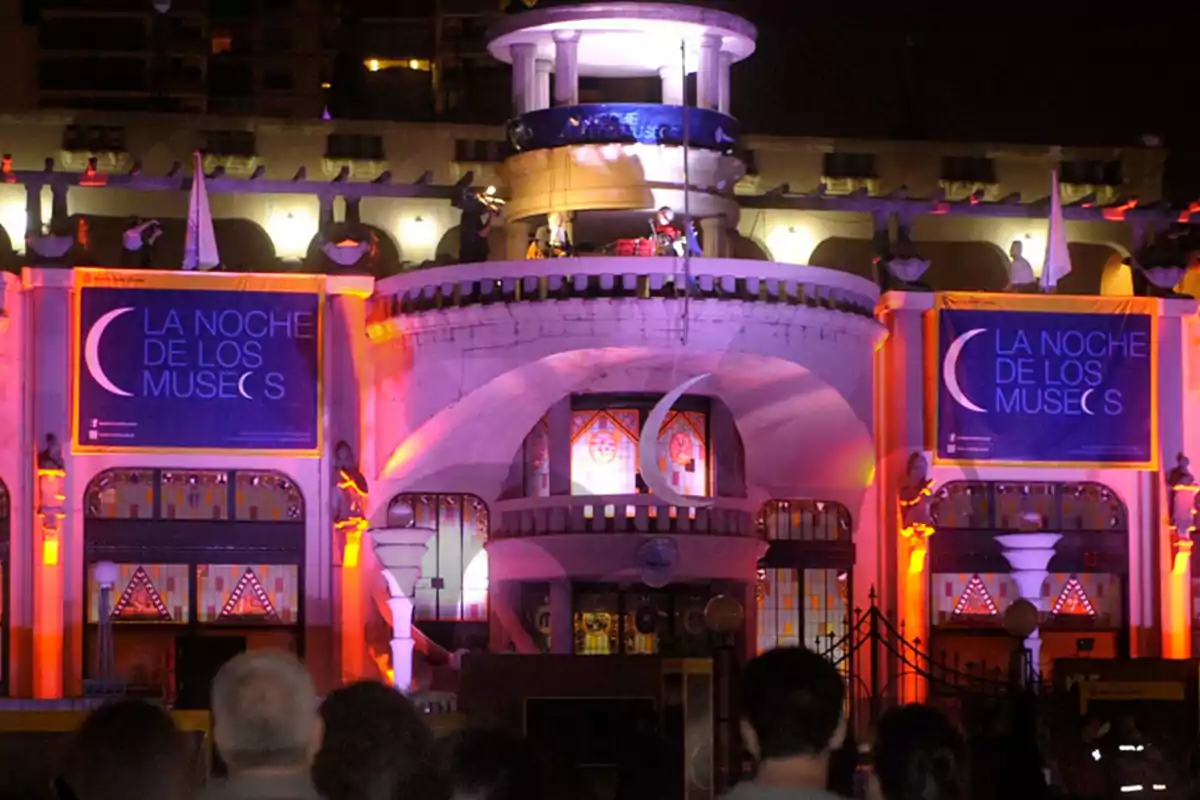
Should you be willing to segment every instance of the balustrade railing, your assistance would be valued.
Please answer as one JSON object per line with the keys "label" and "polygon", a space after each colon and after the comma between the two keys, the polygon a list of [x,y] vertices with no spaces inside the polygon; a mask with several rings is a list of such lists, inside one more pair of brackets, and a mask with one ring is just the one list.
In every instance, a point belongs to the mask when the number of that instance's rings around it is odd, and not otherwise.
{"label": "balustrade railing", "polygon": [[670,257],[587,257],[541,260],[489,262],[424,269],[393,276],[379,283],[371,317],[376,321],[399,315],[479,305],[605,298],[640,300],[683,298],[757,302],[826,308],[871,318],[880,293],[875,283],[855,275],[826,268],[741,259],[691,258],[689,283],[681,259]]}
{"label": "balustrade railing", "polygon": [[746,500],[737,498],[716,498],[710,507],[685,507],[673,505],[654,496],[636,495],[562,496],[509,500],[494,504],[494,529],[491,535],[494,539],[566,534],[602,534],[623,533],[734,536],[758,536],[754,511]]}

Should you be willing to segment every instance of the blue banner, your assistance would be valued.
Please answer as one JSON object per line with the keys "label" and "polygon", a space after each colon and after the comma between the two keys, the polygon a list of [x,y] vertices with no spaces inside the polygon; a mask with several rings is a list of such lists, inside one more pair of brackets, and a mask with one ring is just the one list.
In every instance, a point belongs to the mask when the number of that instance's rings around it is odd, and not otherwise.
{"label": "blue banner", "polygon": [[730,153],[738,147],[739,123],[733,118],[715,111],[696,107],[667,106],[659,104],[604,103],[553,107],[526,113],[510,121],[508,128],[510,144],[518,152],[585,144],[634,144],[682,146],[686,138],[688,147]]}
{"label": "blue banner", "polygon": [[78,291],[77,394],[75,414],[75,449],[198,449],[244,451],[316,451],[319,445],[319,371],[321,294],[301,291],[251,291],[231,285],[228,289],[183,288],[185,275],[161,282],[172,288],[152,288],[153,282],[133,288],[84,285]]}
{"label": "blue banner", "polygon": [[938,389],[936,399],[936,457],[943,462],[998,462],[1018,464],[1069,464],[1152,468],[1155,463],[1153,315],[1141,313],[1071,313],[999,309],[941,308],[937,313]]}

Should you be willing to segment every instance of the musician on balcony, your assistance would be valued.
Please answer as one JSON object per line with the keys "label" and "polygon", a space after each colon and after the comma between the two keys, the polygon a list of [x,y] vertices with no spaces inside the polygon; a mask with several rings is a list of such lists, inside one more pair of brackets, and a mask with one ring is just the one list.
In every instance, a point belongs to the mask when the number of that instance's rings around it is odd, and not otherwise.
{"label": "musician on balcony", "polygon": [[539,227],[535,233],[535,237],[527,252],[527,259],[543,259],[568,257],[574,255],[574,248],[565,224],[565,215],[560,212],[550,212],[547,216],[547,224]]}

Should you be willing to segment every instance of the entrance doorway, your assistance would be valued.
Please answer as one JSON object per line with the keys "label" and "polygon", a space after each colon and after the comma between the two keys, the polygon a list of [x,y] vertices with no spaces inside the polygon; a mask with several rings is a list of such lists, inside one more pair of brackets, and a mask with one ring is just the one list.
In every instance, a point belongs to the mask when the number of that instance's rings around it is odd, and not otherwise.
{"label": "entrance doorway", "polygon": [[86,585],[85,674],[94,675],[98,668],[97,655],[100,587],[95,580],[95,565],[103,560],[117,564],[118,577],[110,597],[116,675],[130,692],[206,707],[209,680],[224,661],[245,649],[278,648],[303,654],[303,589],[305,506],[297,485],[284,474],[267,471],[124,469],[105,470],[90,482],[85,497],[85,581]]}
{"label": "entrance doorway", "polygon": [[175,638],[175,659],[177,664],[175,709],[210,709],[210,685],[223,664],[247,650],[246,636],[184,636]]}

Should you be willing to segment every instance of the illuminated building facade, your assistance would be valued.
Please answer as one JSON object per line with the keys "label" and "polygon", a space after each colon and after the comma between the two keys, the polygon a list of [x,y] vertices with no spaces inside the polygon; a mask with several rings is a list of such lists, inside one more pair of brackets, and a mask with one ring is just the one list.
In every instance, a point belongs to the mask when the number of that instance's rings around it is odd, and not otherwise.
{"label": "illuminated building facade", "polygon": [[[526,653],[706,655],[719,635],[745,655],[783,643],[837,649],[854,611],[876,602],[936,659],[1002,662],[1001,619],[1016,598],[1039,607],[1041,659],[1071,654],[1082,637],[1101,653],[1189,655],[1194,614],[1190,554],[1194,482],[1181,455],[1200,451],[1193,422],[1195,300],[1146,289],[1142,274],[1190,288],[1185,262],[1152,261],[1146,233],[1191,217],[1156,205],[1163,153],[945,145],[943,161],[910,158],[930,145],[744,138],[729,113],[729,71],[754,51],[755,29],[731,14],[663,4],[656,20],[628,19],[624,3],[538,8],[506,19],[489,36],[492,56],[512,64],[514,118],[508,129],[251,123],[134,118],[116,145],[79,122],[39,115],[15,123],[0,187],[1,254],[20,274],[5,274],[0,361],[0,523],[6,691],[14,697],[75,697],[96,674],[100,592],[110,591],[116,674],[130,685],[193,704],[215,665],[240,647],[283,646],[303,653],[323,687],[383,672],[400,684],[453,691],[460,649]],[[180,273],[190,175],[171,166],[200,146],[224,271]],[[1052,294],[1006,292],[1018,258],[1043,275],[1051,204],[1009,197],[1043,198],[1059,168],[1071,268]],[[660,79],[662,104],[581,103],[576,79],[590,75]],[[162,223],[158,244],[124,235],[152,216]],[[459,207],[500,198],[502,213],[472,220]],[[112,587],[100,587],[95,566],[116,564]]]}

